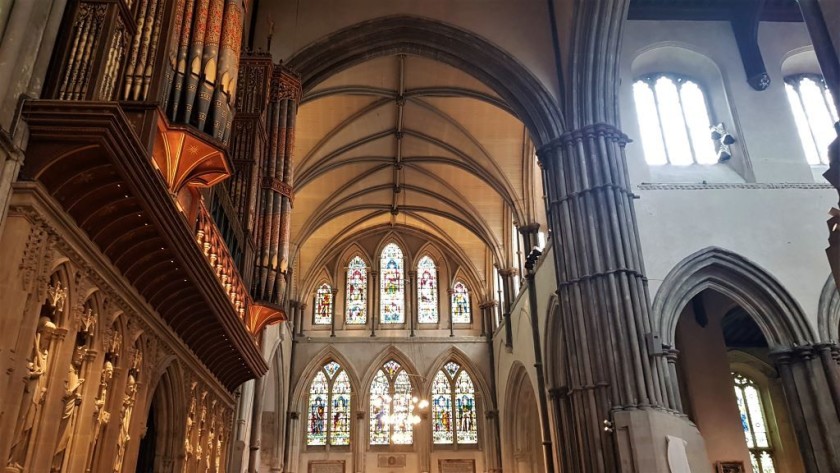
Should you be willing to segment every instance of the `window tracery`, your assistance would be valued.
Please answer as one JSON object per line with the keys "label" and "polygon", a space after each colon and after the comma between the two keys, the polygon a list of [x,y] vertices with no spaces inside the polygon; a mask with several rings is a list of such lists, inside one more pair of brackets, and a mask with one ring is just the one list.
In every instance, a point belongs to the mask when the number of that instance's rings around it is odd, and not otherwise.
{"label": "window tracery", "polygon": [[758,386],[753,380],[739,373],[732,372],[732,377],[740,415],[741,424],[743,429],[750,454],[753,473],[775,473],[776,471],[766,415]]}
{"label": "window tracery", "polygon": [[380,289],[380,321],[384,324],[400,324],[405,322],[405,300],[404,259],[402,250],[395,243],[389,243],[382,251],[380,259],[380,276],[381,280]]}
{"label": "window tracery", "polygon": [[314,325],[330,325],[332,322],[332,312],[333,296],[332,289],[328,284],[324,283],[318,289],[316,293],[314,321]]}
{"label": "window tracery", "polygon": [[424,256],[418,263],[417,270],[418,323],[437,323],[439,320],[438,305],[438,294],[437,271],[434,261],[428,256]]}
{"label": "window tracery", "polygon": [[453,287],[451,302],[451,312],[452,322],[458,324],[466,324],[471,323],[471,312],[469,294],[467,287],[462,281],[457,281]]}
{"label": "window tracery", "polygon": [[350,444],[351,388],[349,377],[344,369],[336,361],[329,361],[318,372],[310,385],[307,415],[307,446],[345,446]]}
{"label": "window tracery", "polygon": [[439,445],[476,444],[478,440],[478,434],[475,389],[474,384],[468,373],[456,362],[451,361],[438,371],[432,383],[432,420],[433,442]]}
{"label": "window tracery", "polygon": [[635,103],[646,161],[651,165],[672,165],[685,166],[695,164],[714,164],[719,160],[710,133],[710,117],[703,90],[695,81],[674,74],[655,74],[637,80],[633,87]]}
{"label": "window tracery", "polygon": [[838,120],[838,114],[830,90],[826,87],[823,77],[811,74],[803,74],[785,78],[785,87],[803,149],[809,164],[813,165],[828,164],[828,147],[836,136],[833,126]]}
{"label": "window tracery", "polygon": [[345,316],[345,323],[352,325],[364,325],[367,321],[367,267],[364,261],[358,255],[350,261],[347,271],[346,303]]}
{"label": "window tracery", "polygon": [[409,421],[412,387],[408,373],[394,360],[390,360],[379,369],[373,379],[370,390],[370,445],[409,445],[413,443],[413,424]]}

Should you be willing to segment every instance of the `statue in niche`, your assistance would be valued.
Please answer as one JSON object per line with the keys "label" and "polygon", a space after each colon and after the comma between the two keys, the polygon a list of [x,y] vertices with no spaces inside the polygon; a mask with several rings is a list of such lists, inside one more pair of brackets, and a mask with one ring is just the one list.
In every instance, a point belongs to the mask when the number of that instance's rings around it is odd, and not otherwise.
{"label": "statue in niche", "polygon": [[222,449],[223,431],[220,430],[216,440],[215,459],[214,463],[215,469],[214,471],[217,473],[221,472],[220,465],[221,453]]}
{"label": "statue in niche", "polygon": [[120,421],[120,429],[118,434],[117,453],[114,464],[113,472],[117,473],[121,472],[127,446],[128,442],[131,438],[129,433],[131,420],[137,390],[136,371],[132,368],[129,372],[127,386],[121,409]]}
{"label": "statue in niche", "polygon": [[193,381],[190,387],[190,405],[186,419],[185,452],[188,459],[193,453],[191,438],[192,438],[192,431],[195,419],[196,403],[196,399],[195,392],[197,383]]}
{"label": "statue in niche", "polygon": [[205,460],[205,465],[208,472],[211,466],[211,461],[213,454],[213,449],[215,445],[215,439],[216,419],[215,406],[217,401],[215,399],[211,401],[211,407],[210,409],[212,413],[211,417],[210,426],[208,433],[207,444],[207,448]]}
{"label": "statue in niche", "polygon": [[64,460],[71,444],[77,420],[79,407],[82,401],[82,387],[85,381],[82,377],[93,334],[97,316],[93,309],[86,303],[86,309],[81,318],[81,325],[76,337],[76,341],[68,373],[68,377],[65,383],[65,393],[62,399],[64,406],[59,426],[59,440],[53,455],[52,471],[62,471]]}
{"label": "statue in niche", "polygon": [[[47,388],[48,377],[44,375],[48,372],[50,339],[56,328],[51,318],[42,315],[39,320],[33,345],[31,359],[27,364],[27,372],[24,379],[25,383],[24,395],[21,401],[18,418],[15,429],[15,439],[12,444],[11,454],[7,464],[7,471],[24,471],[22,466],[25,462],[33,429],[39,416]],[[64,295],[59,299],[50,299],[63,302]],[[57,306],[53,305],[53,313]],[[49,289],[54,289],[52,285]]]}
{"label": "statue in niche", "polygon": [[203,456],[203,448],[201,442],[206,424],[207,408],[206,401],[207,391],[202,391],[200,400],[201,412],[198,425],[199,425],[197,438],[194,450],[196,461],[200,462]]}

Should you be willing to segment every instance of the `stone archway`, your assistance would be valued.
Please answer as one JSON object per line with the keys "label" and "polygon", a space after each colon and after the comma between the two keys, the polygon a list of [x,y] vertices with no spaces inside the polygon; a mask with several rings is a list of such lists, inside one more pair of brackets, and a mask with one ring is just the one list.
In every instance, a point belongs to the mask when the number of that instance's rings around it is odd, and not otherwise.
{"label": "stone archway", "polygon": [[532,383],[525,369],[521,364],[517,364],[513,369],[508,382],[508,391],[506,396],[504,429],[503,434],[505,441],[503,447],[505,470],[515,473],[545,473],[545,462],[541,446],[540,429],[540,419],[535,391]]}
{"label": "stone archway", "polygon": [[137,473],[172,473],[181,471],[181,464],[183,460],[184,434],[183,429],[186,409],[181,379],[175,366],[170,365],[161,376],[152,395],[147,414],[145,434],[140,441],[136,470]]}
{"label": "stone archway", "polygon": [[510,55],[476,34],[433,20],[410,16],[390,16],[366,21],[338,31],[309,45],[292,56],[285,65],[300,74],[304,93],[337,72],[373,58],[387,55],[406,54],[424,56],[448,64],[470,74],[498,93],[530,131],[538,148],[556,138],[564,130],[562,114],[554,98],[526,68]]}

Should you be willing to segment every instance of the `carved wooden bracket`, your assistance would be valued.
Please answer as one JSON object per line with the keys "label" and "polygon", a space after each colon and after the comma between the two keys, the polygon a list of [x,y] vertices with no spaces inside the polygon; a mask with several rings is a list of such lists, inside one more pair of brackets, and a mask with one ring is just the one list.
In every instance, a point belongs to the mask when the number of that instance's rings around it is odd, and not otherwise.
{"label": "carved wooden bracket", "polygon": [[752,1],[739,3],[737,7],[733,8],[731,25],[738,47],[748,82],[752,88],[758,91],[762,91],[769,87],[771,81],[766,69],[758,41],[758,33],[759,25],[766,0],[754,0]]}
{"label": "carved wooden bracket", "polygon": [[287,320],[287,316],[284,310],[279,307],[262,303],[252,303],[250,306],[248,319],[249,331],[256,336],[267,326],[273,325]]}
{"label": "carved wooden bracket", "polygon": [[210,187],[222,181],[231,175],[231,168],[224,150],[221,144],[212,143],[187,127],[182,127],[170,124],[164,116],[159,113],[157,124],[157,132],[153,149],[153,162],[163,177],[171,194],[176,194],[186,186]]}

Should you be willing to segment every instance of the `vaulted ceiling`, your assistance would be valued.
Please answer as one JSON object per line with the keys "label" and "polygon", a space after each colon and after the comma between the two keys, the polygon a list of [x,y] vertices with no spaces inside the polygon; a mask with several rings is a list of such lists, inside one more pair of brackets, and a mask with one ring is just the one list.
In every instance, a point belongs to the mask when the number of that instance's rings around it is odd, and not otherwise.
{"label": "vaulted ceiling", "polygon": [[543,215],[539,174],[532,145],[524,126],[496,94],[471,76],[440,62],[417,56],[396,55],[377,58],[345,70],[320,83],[303,97],[297,116],[295,152],[295,197],[291,239],[299,277],[318,271],[319,258],[359,232],[378,226],[408,227],[423,231],[453,246],[480,276],[493,263],[507,264],[508,252],[504,241],[510,238],[511,222],[530,223]]}

